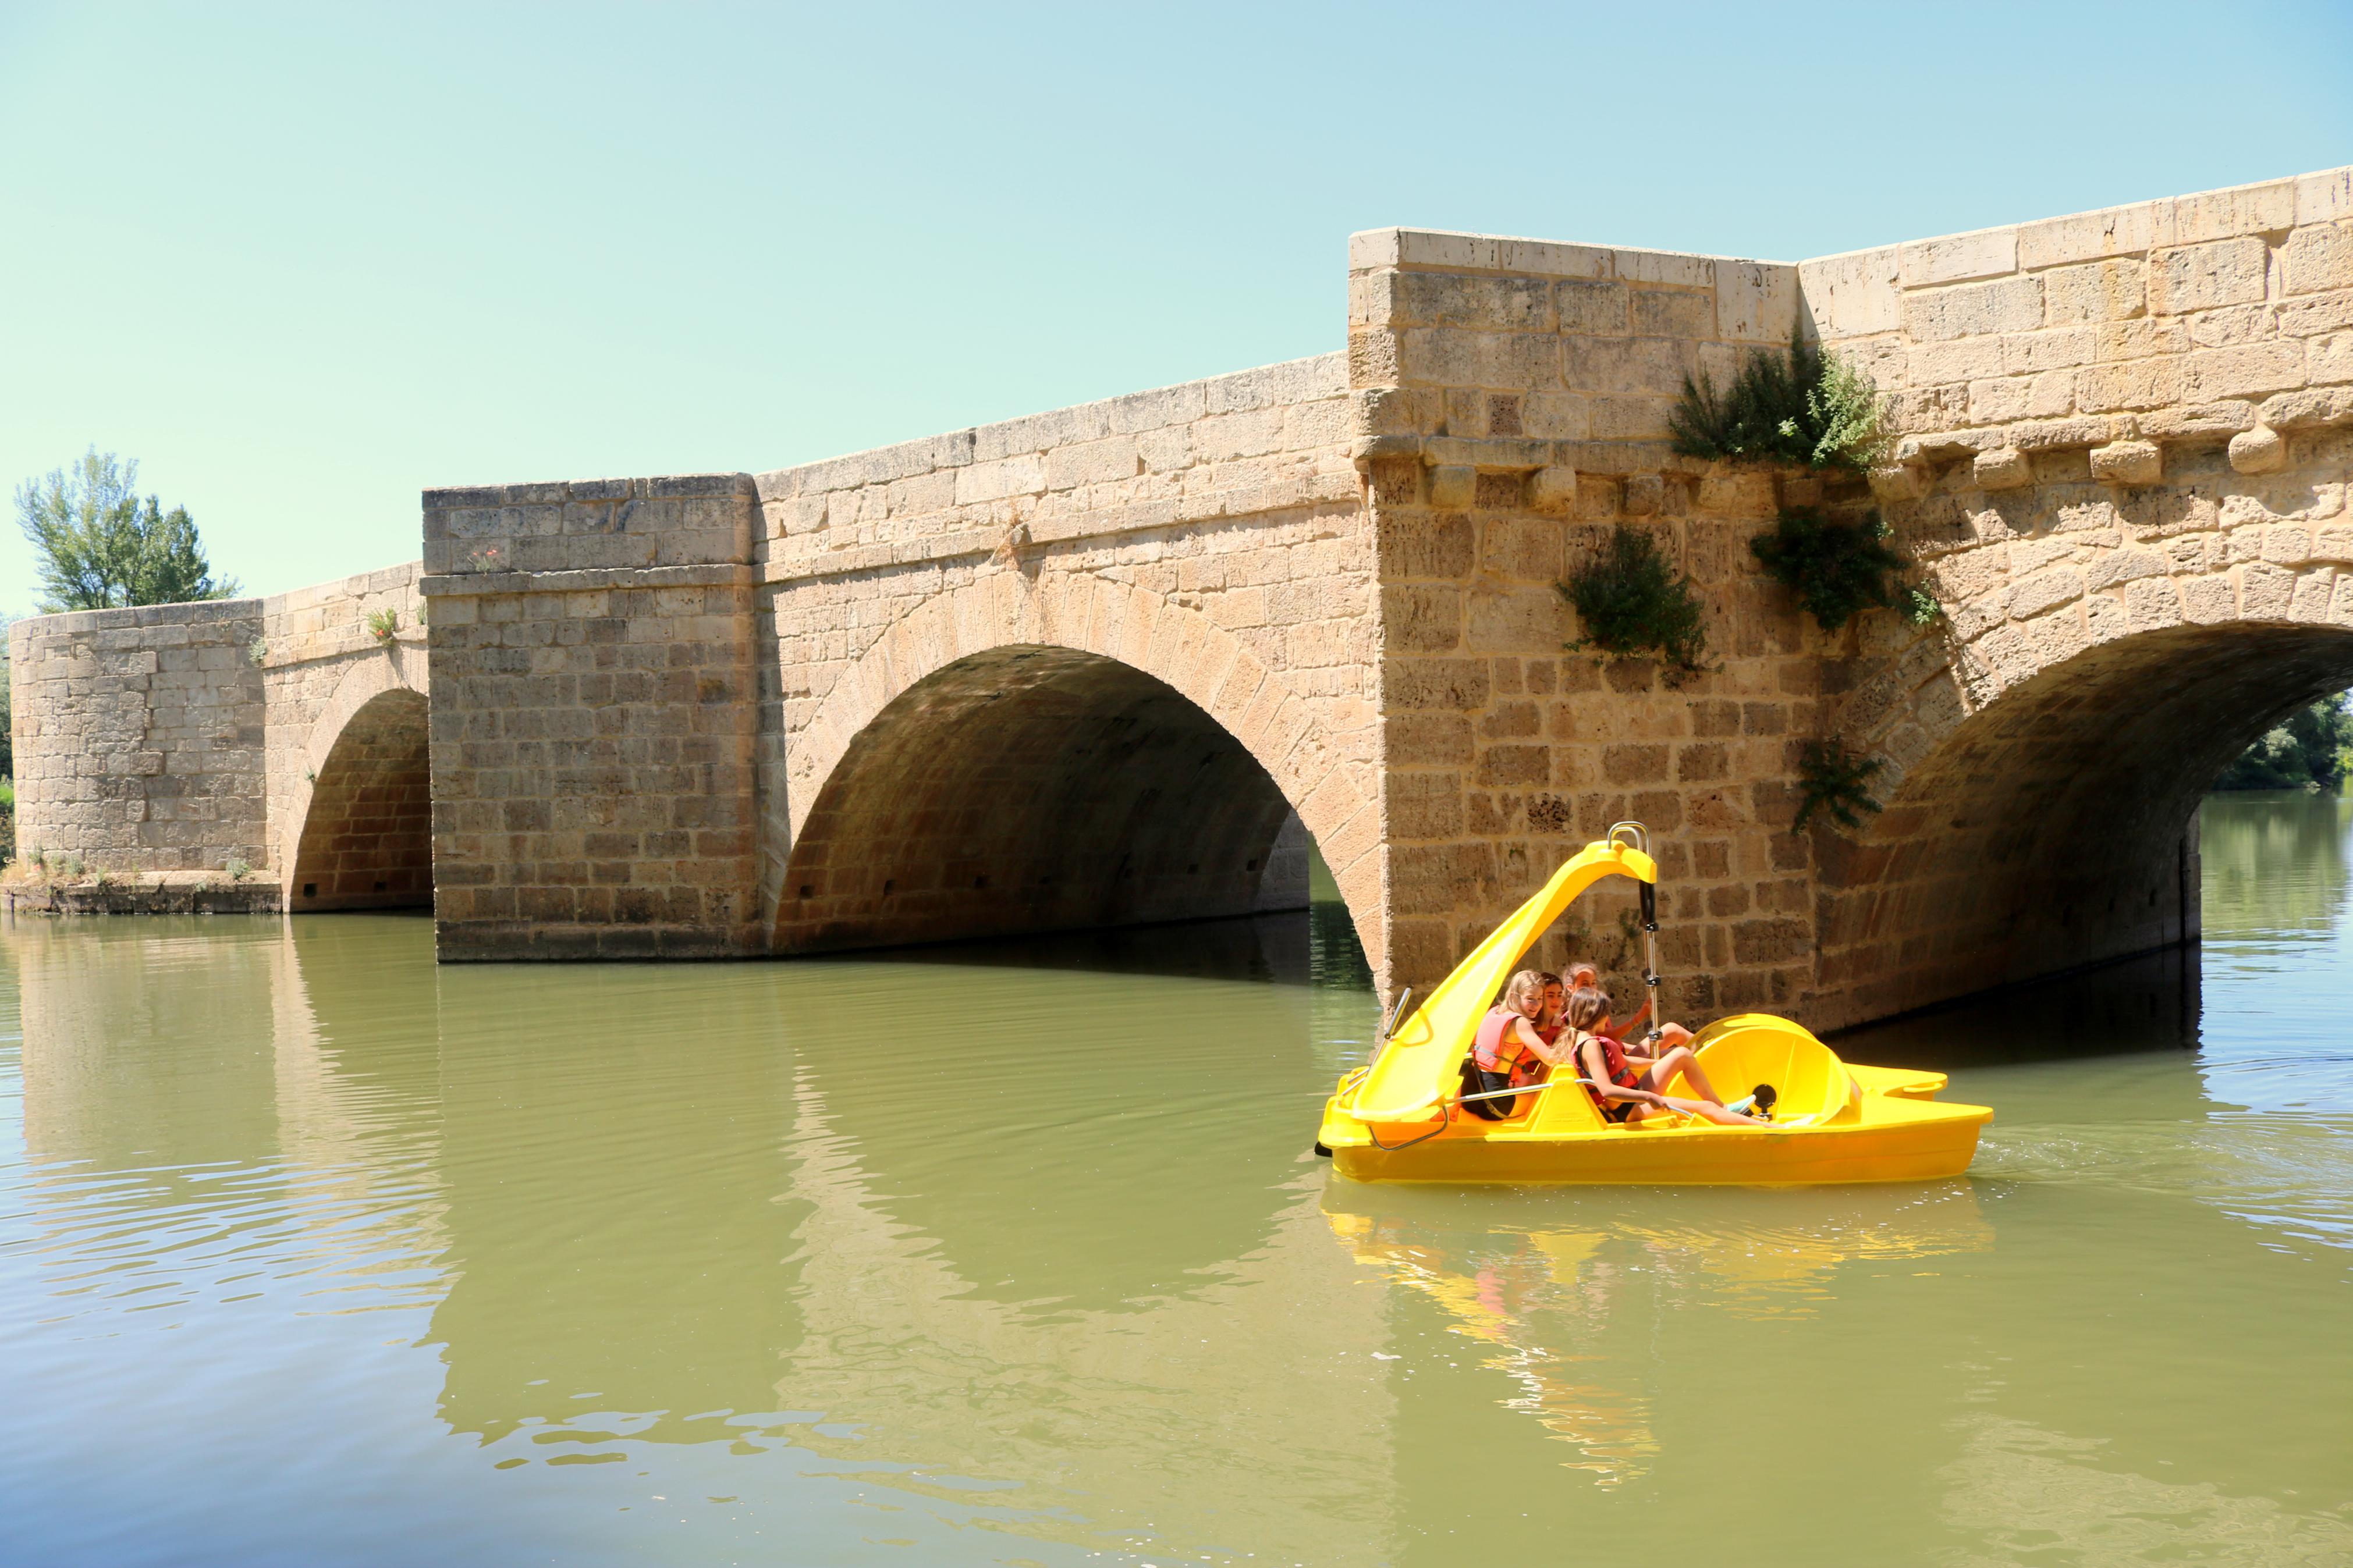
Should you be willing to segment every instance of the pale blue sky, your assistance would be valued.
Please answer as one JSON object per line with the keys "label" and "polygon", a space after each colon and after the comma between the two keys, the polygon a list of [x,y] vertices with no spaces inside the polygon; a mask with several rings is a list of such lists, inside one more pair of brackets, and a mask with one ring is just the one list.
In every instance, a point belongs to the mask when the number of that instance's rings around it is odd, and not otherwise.
{"label": "pale blue sky", "polygon": [[[1346,233],[1397,223],[1787,259],[2353,163],[2353,6],[2334,3],[1900,5],[952,6],[46,5],[0,0],[0,200],[8,226],[0,327],[0,479],[10,485],[98,445],[142,460],[142,484],[194,511],[217,566],[266,593],[415,557],[417,491],[426,485],[769,467],[1342,346]],[[0,536],[0,610],[30,607],[32,570],[13,518]]]}

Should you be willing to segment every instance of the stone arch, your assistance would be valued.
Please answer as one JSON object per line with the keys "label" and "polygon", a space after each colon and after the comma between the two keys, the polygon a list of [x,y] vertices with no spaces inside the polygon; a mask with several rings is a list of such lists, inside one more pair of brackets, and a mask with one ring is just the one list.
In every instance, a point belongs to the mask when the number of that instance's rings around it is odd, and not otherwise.
{"label": "stone arch", "polygon": [[295,911],[431,906],[433,899],[430,789],[427,696],[408,681],[404,661],[371,660],[347,672],[315,721],[303,752],[308,789],[287,861],[287,909]]}
{"label": "stone arch", "polygon": [[[1359,733],[1338,731],[1328,701],[1310,700],[1235,636],[1203,616],[1125,584],[1084,574],[1000,572],[934,596],[898,622],[839,674],[788,741],[787,788],[770,809],[770,921],[781,951],[1247,912],[1285,818],[1293,814],[1324,854],[1375,973],[1381,957],[1379,829],[1372,792],[1369,708]],[[883,865],[875,847],[897,833],[934,845],[987,830],[997,868],[958,863],[954,890],[945,866],[905,917],[884,918],[883,900],[907,900],[906,879]],[[1094,900],[1123,873],[1104,847],[1123,839],[1133,848],[1124,879],[1161,883],[1133,897]],[[988,802],[1028,796],[1027,806],[1008,812]],[[1189,832],[1200,853],[1176,853]]]}
{"label": "stone arch", "polygon": [[1839,1022],[1882,1016],[1965,994],[2181,942],[2197,934],[2199,899],[2192,821],[2199,801],[2233,755],[2299,707],[2353,684],[2353,535],[2328,489],[2274,487],[2266,493],[2189,485],[2104,500],[2095,487],[2056,487],[2012,503],[1994,541],[1942,559],[1934,573],[1947,591],[1948,627],[1894,655],[1840,707],[1831,730],[1882,763],[1873,785],[1884,808],[1852,836],[1819,832],[1818,984]]}

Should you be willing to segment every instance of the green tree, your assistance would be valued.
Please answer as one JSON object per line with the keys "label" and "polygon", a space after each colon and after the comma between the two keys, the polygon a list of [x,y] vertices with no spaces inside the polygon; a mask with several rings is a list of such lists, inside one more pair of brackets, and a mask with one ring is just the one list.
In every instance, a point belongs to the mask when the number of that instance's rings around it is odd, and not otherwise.
{"label": "green tree", "polygon": [[75,465],[19,485],[15,499],[22,529],[36,549],[47,613],[230,598],[239,591],[235,579],[215,579],[192,520],[184,506],[164,512],[156,496],[136,496],[137,464],[92,448]]}
{"label": "green tree", "polygon": [[2217,791],[2313,788],[2335,790],[2343,782],[2348,771],[2348,748],[2353,748],[2353,710],[2348,707],[2343,693],[2300,710],[2249,746],[2223,773],[2212,787]]}

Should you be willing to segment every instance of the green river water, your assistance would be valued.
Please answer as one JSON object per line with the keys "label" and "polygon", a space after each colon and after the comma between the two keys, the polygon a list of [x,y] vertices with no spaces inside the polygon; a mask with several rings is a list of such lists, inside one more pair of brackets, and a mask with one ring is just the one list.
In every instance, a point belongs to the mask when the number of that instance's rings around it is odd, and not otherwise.
{"label": "green river water", "polygon": [[917,955],[734,965],[436,967],[422,918],[16,921],[0,941],[0,1563],[33,1564],[980,1563],[2347,1563],[2353,1550],[2353,923],[2347,908],[2353,802],[2269,795],[2207,804],[2204,947],[1840,1039],[1854,1059],[1951,1067],[1950,1095],[1998,1110],[1968,1179],[1885,1190],[1435,1191],[1354,1186],[1309,1153],[1319,1092],[1370,1044],[1376,1007],[1339,911]]}

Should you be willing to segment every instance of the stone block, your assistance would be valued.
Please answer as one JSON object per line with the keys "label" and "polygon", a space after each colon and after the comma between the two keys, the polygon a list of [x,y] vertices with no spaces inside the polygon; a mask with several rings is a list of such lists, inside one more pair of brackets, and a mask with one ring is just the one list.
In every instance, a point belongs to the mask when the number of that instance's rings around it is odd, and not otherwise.
{"label": "stone block", "polygon": [[2180,396],[2192,402],[2259,396],[2300,386],[2306,383],[2304,345],[2291,341],[2280,341],[2197,352],[2188,356],[2180,376]]}
{"label": "stone block", "polygon": [[1558,330],[1565,334],[1621,336],[1629,332],[1630,322],[1630,290],[1626,283],[1613,279],[1574,279],[1554,284],[1554,295]]}
{"label": "stone block", "polygon": [[2088,455],[2093,477],[2102,483],[2121,486],[2145,486],[2158,483],[2162,476],[2162,457],[2160,448],[2154,442],[2127,439],[2093,448]]}
{"label": "stone block", "polygon": [[2284,179],[2176,197],[2157,204],[2167,215],[2171,233],[2160,242],[2184,245],[2234,236],[2264,234],[2287,228],[2295,222],[2295,182]]}
{"label": "stone block", "polygon": [[1982,335],[1917,346],[1905,358],[1904,371],[1905,383],[1915,386],[1974,381],[2005,374],[2007,345],[2018,339]]}
{"label": "stone block", "polygon": [[[1667,338],[1569,338],[1562,341],[1560,374],[1564,384],[1572,391],[1608,395],[1640,394],[1670,399],[1679,395],[1685,375],[1693,366],[1684,344]],[[1596,439],[1611,438],[1602,427],[1602,409],[1598,405],[1594,412]]]}
{"label": "stone block", "polygon": [[1415,272],[1394,274],[1394,321],[1400,325],[1461,327],[1508,332],[1548,332],[1554,331],[1553,284],[1540,279]]}
{"label": "stone block", "polygon": [[2277,471],[2285,466],[2287,458],[2286,442],[2274,431],[2260,425],[2232,437],[2228,447],[2228,458],[2232,469],[2243,474],[2255,475]]}
{"label": "stone block", "polygon": [[1407,384],[1541,389],[1560,387],[1560,339],[1553,334],[1491,332],[1457,329],[1418,328],[1398,332],[1398,380]]}
{"label": "stone block", "polygon": [[1428,472],[1429,502],[1432,507],[1444,510],[1468,510],[1475,497],[1478,475],[1475,468],[1466,464],[1448,464],[1430,468]]}
{"label": "stone block", "polygon": [[1577,476],[1575,469],[1562,467],[1546,467],[1535,470],[1529,479],[1528,502],[1535,510],[1550,514],[1566,514],[1574,509],[1577,494]]}
{"label": "stone block", "polygon": [[1980,453],[1973,460],[1972,476],[1978,488],[1990,491],[2018,489],[2033,483],[2032,463],[2017,448],[2005,447]]}
{"label": "stone block", "polygon": [[2183,394],[2180,364],[2172,359],[2147,359],[2084,366],[2075,374],[2073,393],[2077,407],[2088,412],[2156,408],[2179,401]]}
{"label": "stone block", "polygon": [[1815,335],[1827,342],[1897,331],[1903,324],[1903,299],[1898,281],[1900,260],[1897,247],[1887,247],[1803,262],[1798,268],[1799,310]]}
{"label": "stone block", "polygon": [[1711,295],[1686,290],[1636,289],[1630,296],[1630,324],[1633,334],[1697,339],[1715,337],[1714,300]]}
{"label": "stone block", "polygon": [[2007,278],[1986,283],[1964,284],[1908,293],[1903,299],[1903,326],[1915,341],[1926,342],[1988,333],[2025,332],[2043,326],[2042,281],[2034,276]]}
{"label": "stone block", "polygon": [[2353,165],[2300,176],[2295,182],[2294,224],[2304,226],[2353,217]]}
{"label": "stone block", "polygon": [[2313,383],[2353,384],[2353,331],[2311,339],[2306,345],[2306,378]]}
{"label": "stone block", "polygon": [[1919,500],[1929,489],[1929,473],[1924,467],[1913,464],[1890,463],[1874,466],[1869,470],[1868,480],[1874,496],[1883,502]]}
{"label": "stone block", "polygon": [[1140,460],[1134,437],[1120,437],[1051,448],[1044,456],[1044,487],[1050,490],[1070,489],[1081,485],[1115,482],[1134,478],[1140,470]]}
{"label": "stone block", "polygon": [[2132,258],[2119,258],[2053,269],[2040,275],[2044,288],[2045,319],[2052,325],[2132,319],[2144,315],[2147,308],[2147,271],[2145,262]]}
{"label": "stone block", "polygon": [[2018,228],[2011,226],[1982,230],[1905,244],[1898,247],[1900,284],[1907,289],[2004,276],[2018,269]]}
{"label": "stone block", "polygon": [[1732,342],[1765,345],[1787,343],[1799,315],[1799,287],[1798,268],[1771,263],[1725,260],[1717,264],[1714,311],[1715,337]]}
{"label": "stone block", "polygon": [[2151,257],[2148,277],[2148,309],[2156,315],[2178,314],[2264,300],[2269,253],[2263,240],[2252,235],[2157,252]]}
{"label": "stone block", "polygon": [[2353,220],[2303,227],[2291,234],[2282,251],[2283,292],[2292,296],[2353,288]]}

